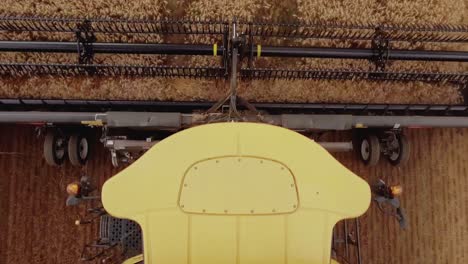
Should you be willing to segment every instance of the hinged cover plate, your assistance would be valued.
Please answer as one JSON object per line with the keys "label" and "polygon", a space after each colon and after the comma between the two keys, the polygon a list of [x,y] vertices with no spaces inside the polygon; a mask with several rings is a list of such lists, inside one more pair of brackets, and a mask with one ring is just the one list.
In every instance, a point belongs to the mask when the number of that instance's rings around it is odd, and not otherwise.
{"label": "hinged cover plate", "polygon": [[294,177],[290,170],[283,163],[258,157],[238,156],[230,156],[200,161],[192,165],[187,171],[183,180],[179,200],[179,206],[185,213],[237,215],[280,214],[294,212],[298,206],[298,196]]}

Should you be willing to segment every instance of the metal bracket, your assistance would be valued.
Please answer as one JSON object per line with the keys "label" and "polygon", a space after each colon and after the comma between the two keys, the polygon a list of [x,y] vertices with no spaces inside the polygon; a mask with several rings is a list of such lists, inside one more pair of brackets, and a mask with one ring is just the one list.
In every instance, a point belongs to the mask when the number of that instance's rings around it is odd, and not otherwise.
{"label": "metal bracket", "polygon": [[399,143],[397,137],[401,132],[402,134],[401,128],[392,128],[394,129],[388,130],[383,132],[380,139],[381,143],[381,151],[382,151],[384,155],[391,155],[392,152],[399,147]]}
{"label": "metal bracket", "polygon": [[230,27],[228,22],[224,23],[223,43],[224,51],[223,56],[222,65],[225,71],[224,76],[226,80],[229,78],[229,73],[230,53],[230,49],[229,44],[230,46],[229,35],[230,30],[229,32]]}
{"label": "metal bracket", "polygon": [[79,57],[79,64],[92,64],[94,56],[93,47],[92,43],[93,43],[97,40],[96,37],[92,31],[92,26],[91,21],[86,20],[82,23],[78,24],[76,32],[75,32],[77,40],[77,50]]}
{"label": "metal bracket", "polygon": [[[249,46],[250,50],[248,56],[248,69],[252,69],[253,67],[253,57],[254,45],[254,41],[252,31],[252,23],[249,23],[248,28],[248,42],[247,46]],[[250,78],[250,73],[248,77]]]}
{"label": "metal bracket", "polygon": [[376,28],[375,33],[375,35],[372,41],[372,47],[374,55],[372,61],[375,65],[376,71],[383,72],[385,69],[389,54],[389,41],[385,34],[380,28]]}

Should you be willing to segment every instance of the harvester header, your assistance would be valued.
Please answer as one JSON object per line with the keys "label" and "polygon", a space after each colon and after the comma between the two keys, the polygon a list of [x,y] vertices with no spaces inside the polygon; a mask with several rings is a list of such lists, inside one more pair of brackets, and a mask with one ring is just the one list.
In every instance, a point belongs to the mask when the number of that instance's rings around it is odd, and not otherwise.
{"label": "harvester header", "polygon": [[[357,80],[444,83],[466,86],[468,75],[463,72],[445,72],[421,70],[408,70],[396,71],[389,69],[388,64],[397,61],[468,62],[468,51],[457,51],[455,44],[468,42],[468,26],[440,25],[409,26],[405,25],[370,25],[327,23],[273,23],[269,22],[215,20],[211,21],[162,19],[158,20],[80,19],[58,18],[4,17],[0,19],[0,30],[13,37],[0,41],[0,52],[45,53],[61,53],[76,54],[75,62],[57,63],[48,61],[34,62],[3,61],[0,65],[0,75],[83,75],[165,77],[268,79],[302,79]],[[328,68],[318,65],[308,65],[304,67],[285,67],[262,61],[263,58],[301,58],[362,60],[371,62],[368,68],[357,67],[353,68],[332,67]],[[116,55],[123,54],[158,55],[163,57],[163,63],[127,64],[110,64],[95,57],[100,54]],[[204,66],[187,60],[182,63],[173,56],[201,56],[210,57]],[[446,49],[430,50],[419,48],[429,43],[443,44]],[[18,32],[28,32],[31,40],[15,39]]]}

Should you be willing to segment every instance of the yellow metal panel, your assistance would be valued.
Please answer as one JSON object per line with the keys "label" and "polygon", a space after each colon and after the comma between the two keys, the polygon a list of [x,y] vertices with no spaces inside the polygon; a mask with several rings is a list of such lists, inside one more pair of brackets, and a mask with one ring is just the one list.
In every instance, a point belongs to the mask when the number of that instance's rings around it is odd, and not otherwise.
{"label": "yellow metal panel", "polygon": [[[286,220],[284,215],[278,216],[264,216],[260,219],[256,217],[241,217],[240,220],[239,230],[240,234],[239,242],[239,263],[246,264],[268,263],[273,264],[286,263],[286,241],[285,226]],[[259,225],[259,221],[261,221],[262,225]]]}
{"label": "yellow metal panel", "polygon": [[[370,190],[368,184],[340,164],[328,152],[311,140],[290,130],[263,124],[239,123],[220,123],[200,126],[182,131],[158,143],[136,162],[106,182],[103,188],[103,203],[107,211],[114,216],[136,220],[142,227],[144,241],[145,263],[253,263],[330,263],[331,230],[338,220],[358,216],[366,211],[370,201]],[[217,159],[221,157],[241,158],[253,163],[245,167],[230,165],[228,170],[223,171],[216,163],[207,163],[202,179],[193,181],[198,175],[188,176],[192,167],[205,161]],[[297,209],[286,214],[271,215],[241,214],[249,204],[254,204],[263,211],[293,197],[298,200]],[[189,205],[188,213],[208,206],[217,212],[228,207],[238,210],[235,214],[216,215],[185,213],[179,206],[180,200]],[[290,179],[291,175],[295,178],[295,193],[284,189],[285,179]],[[184,174],[189,184],[196,186],[195,191],[190,192],[181,191],[184,187]],[[278,163],[284,165],[285,175],[271,169]],[[258,160],[275,161],[264,167],[259,161],[257,166],[252,165]],[[256,188],[241,188],[244,181]],[[273,184],[269,185],[267,174],[272,178]],[[240,175],[238,181],[233,181],[235,175]],[[202,187],[208,185],[204,193]],[[266,181],[265,185],[259,184]]]}
{"label": "yellow metal panel", "polygon": [[[327,263],[330,259],[332,228],[336,222],[328,214],[318,211],[302,209],[301,207],[295,214],[289,215],[287,219],[288,237],[287,241],[288,263],[295,263],[299,264],[306,263]],[[312,227],[305,227],[308,223]]]}
{"label": "yellow metal panel", "polygon": [[274,161],[257,157],[233,156],[229,157],[218,157],[196,163],[190,167],[185,175],[182,186],[179,205],[184,212],[206,214],[238,215],[243,214],[253,215],[260,214],[267,214],[290,213],[297,209],[298,201],[295,180],[289,169],[284,164]]}
{"label": "yellow metal panel", "polygon": [[321,209],[341,215],[345,215],[349,217],[355,217],[366,211],[370,202],[370,190],[368,184],[334,159],[328,152],[315,142],[299,134],[283,128],[260,132],[260,135],[254,136],[248,133],[243,133],[238,137],[242,143],[240,148],[242,153],[247,153],[252,156],[267,157],[280,161],[288,166],[295,176],[297,183],[301,206],[308,208]]}
{"label": "yellow metal panel", "polygon": [[137,264],[143,261],[143,259],[144,259],[142,254],[140,255],[138,255],[129,259],[125,260],[122,264]]}
{"label": "yellow metal panel", "polygon": [[181,214],[178,209],[169,211],[153,212],[147,214],[144,224],[141,225],[143,234],[144,244],[145,263],[168,263],[177,264],[188,263],[189,255],[190,224],[191,220],[189,215]]}
{"label": "yellow metal panel", "polygon": [[[237,252],[236,248],[237,242],[236,222],[236,217],[217,217],[202,215],[193,215],[191,223],[191,264],[216,264],[220,263],[231,264],[236,264]],[[222,244],[217,242],[222,241]]]}
{"label": "yellow metal panel", "polygon": [[[208,125],[185,130],[163,140],[154,146],[130,166],[120,172],[105,182],[102,192],[102,198],[107,210],[117,217],[127,218],[133,215],[163,208],[176,208],[182,178],[188,168],[194,163],[207,158],[237,154],[237,139],[238,134],[236,130],[226,130],[221,137],[217,135],[222,131],[213,131]],[[235,140],[226,140],[227,137]],[[151,199],[150,204],[147,199]]]}

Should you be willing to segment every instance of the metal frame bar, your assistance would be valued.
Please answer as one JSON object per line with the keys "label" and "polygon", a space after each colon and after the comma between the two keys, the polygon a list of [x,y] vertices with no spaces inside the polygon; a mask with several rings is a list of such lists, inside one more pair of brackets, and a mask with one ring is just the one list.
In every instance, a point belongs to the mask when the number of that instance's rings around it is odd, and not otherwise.
{"label": "metal frame bar", "polygon": [[355,218],[355,225],[356,235],[356,239],[357,245],[356,243],[357,251],[357,263],[360,264],[362,263],[361,245],[360,242],[360,225],[359,218]]}
{"label": "metal frame bar", "polygon": [[[92,48],[94,53],[121,54],[153,54],[176,55],[209,55],[213,56],[216,52],[216,56],[223,56],[225,51],[223,46],[218,46],[215,52],[213,45],[174,44],[146,43],[147,44],[137,43],[101,43],[97,42],[87,44]],[[0,41],[0,52],[46,52],[69,53],[76,53],[78,48],[79,43],[73,42],[56,42],[34,41]]]}
{"label": "metal frame bar", "polygon": [[[255,57],[259,56],[266,57],[298,57],[344,59],[360,59],[371,60],[375,58],[377,52],[373,49],[341,48],[317,47],[291,47],[269,46],[262,46],[259,53],[255,44],[254,47],[250,52]],[[416,50],[402,50],[394,49],[385,57],[389,60],[408,60],[431,61],[449,61],[468,62],[468,52],[462,51],[438,51]]]}
{"label": "metal frame bar", "polygon": [[[337,223],[333,230],[333,236],[332,249],[335,250],[336,256],[338,260],[344,263],[352,263],[361,264],[362,262],[361,250],[360,237],[360,233],[359,218],[355,218],[353,219],[346,219]],[[348,221],[352,221],[351,226],[348,226]],[[356,252],[352,255],[351,252]]]}
{"label": "metal frame bar", "polygon": [[[140,151],[144,150],[145,151],[149,149],[154,145],[161,142],[157,140],[153,141],[144,140],[122,139],[107,138],[104,142],[104,146],[109,149],[116,151],[130,151],[128,152],[136,151]],[[352,142],[322,142],[318,141],[317,143],[330,152],[345,152],[353,150]]]}
{"label": "metal frame bar", "polygon": [[[9,111],[7,112],[0,112],[0,123],[64,124],[104,126],[105,125],[110,128],[149,128],[165,130],[177,130],[202,123],[201,114],[185,114],[174,112],[90,112],[86,113],[66,112],[41,112]],[[335,114],[331,115],[309,114],[282,114],[280,115],[266,115],[263,120],[271,124],[298,131],[323,130],[348,130],[356,128],[391,128],[434,127],[468,128],[468,116],[383,116],[341,115]],[[251,117],[243,121],[258,122],[257,117]]]}
{"label": "metal frame bar", "polygon": [[[145,101],[123,100],[91,100],[69,99],[0,99],[0,111],[47,111],[70,112],[88,112],[127,111],[138,112],[142,111],[151,112],[171,112],[190,113],[201,110],[208,110],[215,102],[172,101]],[[468,116],[468,105],[419,104],[369,104],[347,103],[251,103],[256,109],[265,111],[271,114],[338,114],[386,116],[386,115],[393,116],[397,115],[402,116]]]}

